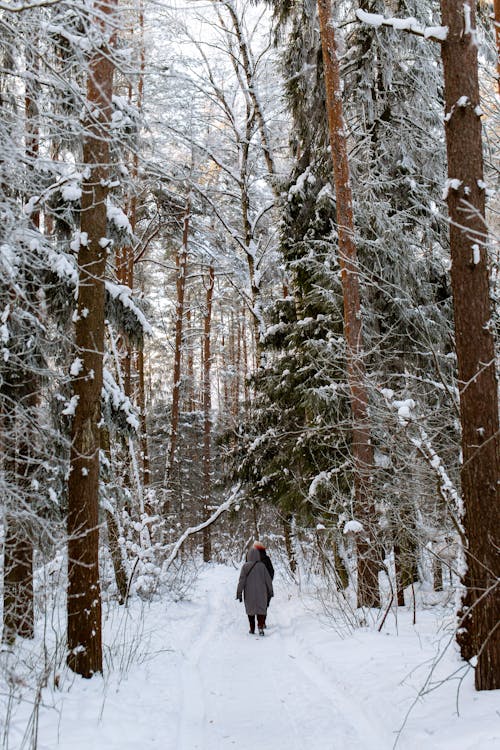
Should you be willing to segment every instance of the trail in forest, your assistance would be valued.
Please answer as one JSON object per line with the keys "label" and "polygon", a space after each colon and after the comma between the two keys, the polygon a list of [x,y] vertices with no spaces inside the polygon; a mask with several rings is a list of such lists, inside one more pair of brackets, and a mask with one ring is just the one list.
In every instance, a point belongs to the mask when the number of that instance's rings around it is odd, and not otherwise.
{"label": "trail in forest", "polygon": [[276,586],[278,592],[269,611],[269,629],[264,637],[250,636],[243,606],[234,600],[237,574],[225,569],[206,574],[205,591],[197,602],[197,625],[195,638],[188,647],[182,675],[182,707],[180,715],[177,750],[220,750],[233,747],[243,750],[259,747],[277,750],[301,750],[305,747],[312,747],[316,750],[332,750],[340,748],[354,750],[388,745],[388,736],[380,743],[376,740],[377,727],[364,721],[359,707],[345,696],[342,684],[331,675],[325,675],[309,653],[299,643],[294,635],[294,623],[280,606],[285,598],[279,591],[279,581]]}
{"label": "trail in forest", "polygon": [[[105,612],[105,674],[86,681],[63,669],[58,683],[44,688],[36,725],[28,693],[11,711],[9,750],[26,750],[26,726],[38,728],[37,750],[304,750],[392,750],[399,730],[434,661],[437,644],[450,641],[443,623],[446,610],[418,612],[416,626],[411,612],[402,609],[385,621],[383,633],[372,627],[360,628],[341,637],[331,616],[326,617],[317,600],[277,574],[265,637],[249,635],[244,606],[235,600],[238,570],[225,565],[204,566],[188,598],[178,601],[165,600],[146,605],[135,599],[127,610],[111,604]],[[460,684],[460,694],[450,677],[460,666],[452,649],[447,650],[434,675],[439,688],[417,702],[404,728],[397,750],[415,750],[432,746],[433,750],[492,750],[500,746],[498,695],[474,693],[472,672]]]}

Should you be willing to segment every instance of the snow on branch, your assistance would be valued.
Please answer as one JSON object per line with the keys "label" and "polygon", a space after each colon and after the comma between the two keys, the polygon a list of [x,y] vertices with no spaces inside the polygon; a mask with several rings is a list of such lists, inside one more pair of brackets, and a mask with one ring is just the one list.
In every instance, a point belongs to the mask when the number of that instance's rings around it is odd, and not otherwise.
{"label": "snow on branch", "polygon": [[15,13],[21,13],[25,11],[52,6],[60,3],[62,0],[36,0],[26,3],[19,3],[14,5],[8,2],[0,2],[0,11]]}
{"label": "snow on branch", "polygon": [[187,528],[175,544],[169,556],[162,566],[162,573],[166,572],[175,559],[184,541],[190,536],[201,531],[215,522],[219,516],[228,511],[235,502],[238,496],[241,486],[240,482],[234,486],[228,499],[218,507],[208,519],[202,523],[194,527]]}
{"label": "snow on branch", "polygon": [[380,14],[370,13],[359,9],[355,12],[358,20],[373,27],[387,26],[396,30],[405,31],[424,38],[439,42],[445,41],[448,34],[448,26],[424,26],[417,21],[414,17],[400,18],[386,18]]}
{"label": "snow on branch", "polygon": [[149,334],[152,332],[152,328],[145,316],[138,306],[135,303],[132,297],[132,291],[129,287],[106,280],[105,283],[106,292],[109,294],[110,298],[117,301],[134,316],[145,334]]}

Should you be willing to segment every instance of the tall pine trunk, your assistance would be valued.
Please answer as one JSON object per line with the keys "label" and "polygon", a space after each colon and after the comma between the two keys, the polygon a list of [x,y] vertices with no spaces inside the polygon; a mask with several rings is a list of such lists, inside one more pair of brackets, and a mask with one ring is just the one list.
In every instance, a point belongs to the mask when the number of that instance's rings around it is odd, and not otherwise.
{"label": "tall pine trunk", "polygon": [[444,71],[446,117],[445,121],[448,164],[448,204],[450,224],[451,267],[462,438],[461,488],[464,505],[464,526],[468,544],[466,551],[467,568],[463,580],[466,589],[462,611],[463,621],[459,639],[463,656],[468,659],[477,656],[475,683],[478,690],[500,688],[500,630],[497,623],[500,606],[499,582],[500,516],[500,447],[497,384],[489,282],[481,126],[477,57],[474,29],[474,2],[467,5],[460,0],[442,0],[442,22],[450,29],[441,49]]}
{"label": "tall pine trunk", "polygon": [[72,383],[76,403],[72,427],[71,465],[68,486],[68,594],[67,601],[68,621],[67,630],[68,650],[67,663],[72,670],[87,678],[102,670],[101,604],[98,551],[99,539],[99,457],[104,338],[105,300],[104,276],[108,242],[106,238],[106,203],[110,154],[110,128],[113,85],[113,67],[109,39],[113,33],[112,19],[116,1],[94,3],[95,22],[102,30],[104,39],[101,47],[95,50],[90,61],[87,82],[87,109],[89,113],[85,126],[83,158],[87,176],[82,186],[81,221],[81,240],[78,256],[79,278],[75,335],[76,355],[81,361],[80,371]]}
{"label": "tall pine trunk", "polygon": [[370,427],[363,355],[363,343],[357,253],[354,237],[354,220],[345,122],[343,116],[342,91],[335,33],[331,11],[330,0],[318,0],[318,7],[325,81],[327,111],[335,186],[339,256],[344,303],[344,333],[346,341],[348,381],[350,389],[353,426],[352,431],[352,448],[354,463],[355,501],[355,516],[363,524],[363,532],[359,533],[357,541],[358,567],[358,606],[379,606],[379,598],[378,575],[379,563],[377,558],[376,545],[372,529],[376,519],[371,487],[371,478],[374,462],[370,433]]}
{"label": "tall pine trunk", "polygon": [[188,245],[191,208],[191,197],[189,193],[186,200],[183,223],[182,245],[177,250],[175,259],[176,265],[176,307],[174,353],[170,440],[167,464],[167,498],[166,509],[168,513],[175,480],[175,470],[178,436],[178,432],[180,409],[181,379],[181,371],[183,350],[186,284],[187,275]]}
{"label": "tall pine trunk", "polygon": [[[203,514],[204,520],[208,519],[211,493],[211,442],[212,438],[211,419],[211,366],[212,362],[211,345],[211,325],[215,274],[213,265],[210,264],[208,284],[206,292],[206,307],[204,319],[203,354],[203,415],[204,419],[203,436]],[[212,556],[211,541],[211,525],[203,528],[203,557],[205,562],[209,562]]]}

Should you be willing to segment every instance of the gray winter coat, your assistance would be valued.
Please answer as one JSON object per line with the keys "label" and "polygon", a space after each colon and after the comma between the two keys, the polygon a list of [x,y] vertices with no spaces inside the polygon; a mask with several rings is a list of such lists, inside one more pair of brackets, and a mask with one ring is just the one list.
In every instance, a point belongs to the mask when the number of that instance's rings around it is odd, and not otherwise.
{"label": "gray winter coat", "polygon": [[272,580],[265,565],[260,559],[260,552],[253,548],[248,552],[247,561],[242,567],[237,588],[237,598],[240,599],[242,594],[244,595],[246,613],[250,615],[263,615],[267,614],[267,610],[270,599],[274,594],[273,589]]}

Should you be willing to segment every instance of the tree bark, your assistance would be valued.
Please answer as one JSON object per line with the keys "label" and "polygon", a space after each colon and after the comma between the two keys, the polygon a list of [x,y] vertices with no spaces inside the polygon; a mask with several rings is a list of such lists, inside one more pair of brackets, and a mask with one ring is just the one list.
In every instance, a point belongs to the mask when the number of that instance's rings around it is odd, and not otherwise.
{"label": "tree bark", "polygon": [[[3,640],[7,643],[13,643],[16,637],[34,638],[33,563],[33,543],[29,517],[30,501],[30,481],[34,468],[31,444],[20,436],[20,420],[13,415],[4,415],[3,426],[6,431],[5,443],[6,457],[4,466],[7,484],[11,489],[11,495],[5,515],[5,528],[3,582]],[[38,399],[35,393],[28,397],[31,407],[37,406]],[[30,376],[29,381],[34,387],[35,378]]]}
{"label": "tree bark", "polygon": [[292,535],[292,528],[293,516],[289,515],[283,519],[283,525],[285,545],[286,549],[291,572],[295,574],[297,570],[297,563],[295,553],[293,548]]}
{"label": "tree bark", "polygon": [[[36,420],[36,413],[39,401],[39,377],[27,369],[17,375],[19,384],[17,397],[28,411],[27,425],[18,418],[19,409],[15,406],[10,415],[5,415],[4,422],[11,434],[7,440],[6,472],[10,475],[11,487],[19,492],[5,515],[3,617],[3,639],[12,644],[16,636],[34,638],[33,561],[33,542],[28,516],[31,479],[36,467],[33,456],[33,441],[35,436],[29,425]],[[39,37],[35,36],[25,48],[26,70],[31,74],[26,78],[25,99],[25,148],[28,173],[33,175],[39,155],[38,92],[38,58]],[[30,315],[38,306],[37,291],[38,287],[32,272],[27,268],[26,289]],[[37,209],[31,215],[31,221],[35,228],[40,229],[40,213]]]}
{"label": "tree bark", "polygon": [[[203,411],[204,417],[203,440],[203,517],[208,518],[211,492],[211,441],[212,437],[211,422],[211,365],[212,361],[211,348],[211,324],[215,276],[214,267],[210,264],[209,271],[209,278],[206,293],[206,309],[204,319],[203,354]],[[203,530],[203,557],[205,562],[210,561],[212,556],[211,543],[211,526],[206,526]]]}
{"label": "tree bark", "polygon": [[375,523],[375,512],[371,487],[371,475],[374,463],[368,409],[368,395],[364,384],[365,376],[363,357],[363,343],[357,253],[354,237],[354,223],[346,131],[343,114],[342,91],[335,33],[329,0],[318,0],[318,8],[325,82],[327,111],[335,186],[339,256],[344,303],[344,333],[346,341],[348,380],[351,394],[352,426],[352,448],[354,464],[355,514],[364,527],[357,539],[358,565],[358,606],[379,606],[378,570],[379,566],[377,550],[372,528]]}
{"label": "tree bark", "polygon": [[[124,604],[127,596],[127,574],[119,540],[121,535],[119,525],[115,515],[116,509],[105,508],[105,512],[108,535],[108,539],[109,549],[112,561],[119,598],[119,604]],[[106,454],[108,463],[111,468],[112,460],[109,430],[104,426],[101,430],[101,448]]]}
{"label": "tree bark", "polygon": [[494,0],[494,13],[493,20],[494,24],[496,45],[497,61],[497,80],[498,90],[500,94],[500,0]]}
{"label": "tree bark", "polygon": [[461,482],[464,511],[463,523],[468,543],[466,554],[467,569],[462,579],[466,589],[462,611],[462,625],[459,641],[464,658],[478,657],[474,683],[478,690],[500,688],[500,634],[498,616],[500,609],[499,583],[500,515],[500,449],[497,384],[491,310],[485,217],[485,197],[477,58],[474,27],[475,22],[474,3],[467,6],[460,0],[441,0],[442,23],[448,27],[448,35],[441,48],[444,74],[446,117],[445,122],[448,163],[448,206],[450,221],[451,277],[453,296],[462,435],[462,453]]}
{"label": "tree bark", "polygon": [[176,308],[174,354],[171,419],[170,440],[167,467],[167,491],[168,495],[167,510],[172,496],[178,437],[178,429],[180,409],[180,395],[183,346],[184,318],[185,299],[187,272],[189,230],[191,210],[191,197],[189,193],[186,199],[183,226],[182,246],[177,249],[175,260],[177,273],[176,280]]}
{"label": "tree bark", "polygon": [[[111,106],[113,87],[113,66],[109,42],[95,50],[90,61],[87,82],[87,98],[89,115],[86,123],[83,147],[83,160],[88,175],[82,186],[81,221],[81,235],[85,242],[81,242],[78,255],[79,278],[75,338],[77,356],[82,364],[79,375],[73,378],[73,390],[76,402],[72,427],[72,441],[68,487],[68,586],[67,609],[68,666],[77,673],[88,678],[102,669],[101,603],[98,554],[99,532],[99,465],[101,398],[103,375],[105,300],[104,277],[108,241],[106,237],[106,204],[108,176]],[[95,23],[101,28],[104,37],[113,34],[112,18],[116,0],[95,2]]]}

